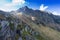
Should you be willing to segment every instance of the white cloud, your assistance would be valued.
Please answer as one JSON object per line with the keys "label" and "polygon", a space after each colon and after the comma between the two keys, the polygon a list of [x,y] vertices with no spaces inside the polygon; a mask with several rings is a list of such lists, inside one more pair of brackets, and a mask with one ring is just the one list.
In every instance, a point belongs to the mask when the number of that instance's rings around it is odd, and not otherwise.
{"label": "white cloud", "polygon": [[26,2],[23,0],[12,0],[12,3],[17,3],[24,4]]}
{"label": "white cloud", "polygon": [[17,10],[17,9],[25,4],[25,0],[12,0],[12,2],[3,4],[4,5],[0,6],[0,10],[7,11]]}
{"label": "white cloud", "polygon": [[48,7],[49,6],[44,6],[44,4],[41,4],[40,9],[38,10],[45,11]]}
{"label": "white cloud", "polygon": [[51,12],[55,15],[57,15],[59,14],[55,11]]}

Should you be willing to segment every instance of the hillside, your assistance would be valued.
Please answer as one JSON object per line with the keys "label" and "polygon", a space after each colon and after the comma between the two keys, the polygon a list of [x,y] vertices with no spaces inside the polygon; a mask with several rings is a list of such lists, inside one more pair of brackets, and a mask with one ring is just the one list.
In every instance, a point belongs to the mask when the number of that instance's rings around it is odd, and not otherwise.
{"label": "hillside", "polygon": [[[1,27],[0,27],[0,33],[2,32],[2,34],[0,34],[0,39],[5,40],[6,38],[9,39],[11,37],[11,40],[14,40],[15,39],[15,40],[19,40],[21,38],[22,40],[60,40],[60,16],[54,15],[52,13],[46,12],[45,11],[40,11],[40,10],[34,10],[27,7],[27,6],[23,7],[15,11],[12,11],[12,12],[4,12],[4,11],[0,11],[0,26],[1,26],[1,22],[6,21],[7,22],[8,21],[9,25],[8,26],[4,24],[5,26],[1,28]],[[8,33],[9,35],[7,36]],[[2,28],[3,30],[1,30]],[[5,35],[3,35],[4,33]],[[4,28],[7,28],[7,29]],[[7,30],[7,33],[6,30]],[[4,32],[3,31],[4,30]],[[3,36],[5,36],[3,37]],[[4,29],[5,29],[5,30]],[[9,32],[8,32],[9,31]],[[3,35],[3,36],[2,36]],[[9,35],[10,35],[10,36]],[[5,38],[5,39],[4,38]]]}
{"label": "hillside", "polygon": [[30,18],[31,20],[31,17],[35,17],[34,23],[35,22],[37,24],[41,24],[45,26],[48,26],[59,31],[60,31],[60,26],[59,28],[60,24],[60,16],[54,15],[52,13],[40,11],[41,10],[35,10],[31,9],[26,6],[24,7],[23,7],[17,10],[19,12],[23,12],[23,14],[26,14],[30,16]]}

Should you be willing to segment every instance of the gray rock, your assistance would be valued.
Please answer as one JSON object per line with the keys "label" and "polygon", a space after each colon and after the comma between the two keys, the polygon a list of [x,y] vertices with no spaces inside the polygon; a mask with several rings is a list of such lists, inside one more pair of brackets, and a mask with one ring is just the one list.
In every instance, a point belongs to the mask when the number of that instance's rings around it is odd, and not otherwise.
{"label": "gray rock", "polygon": [[21,38],[20,36],[18,40],[22,40],[22,36]]}

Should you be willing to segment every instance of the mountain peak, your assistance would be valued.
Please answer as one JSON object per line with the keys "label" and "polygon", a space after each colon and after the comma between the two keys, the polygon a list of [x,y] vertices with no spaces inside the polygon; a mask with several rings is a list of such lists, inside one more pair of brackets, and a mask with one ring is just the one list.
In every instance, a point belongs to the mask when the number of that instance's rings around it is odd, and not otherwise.
{"label": "mountain peak", "polygon": [[28,9],[30,9],[26,6],[22,7],[22,8],[24,11]]}
{"label": "mountain peak", "polygon": [[26,6],[25,6],[21,8],[20,8],[17,10],[18,12],[27,10],[30,9]]}
{"label": "mountain peak", "polygon": [[27,8],[29,7],[25,6],[22,8],[29,9]]}

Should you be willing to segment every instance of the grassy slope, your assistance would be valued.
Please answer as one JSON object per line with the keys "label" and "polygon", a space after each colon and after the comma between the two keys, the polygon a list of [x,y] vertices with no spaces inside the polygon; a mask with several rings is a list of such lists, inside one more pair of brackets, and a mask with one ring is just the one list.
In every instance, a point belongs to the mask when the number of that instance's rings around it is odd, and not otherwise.
{"label": "grassy slope", "polygon": [[19,18],[24,22],[29,25],[31,25],[29,26],[39,32],[42,37],[47,40],[60,40],[60,32],[59,32],[48,27],[40,26],[40,27],[31,21],[26,17],[28,15],[23,15],[22,17],[20,14]]}

